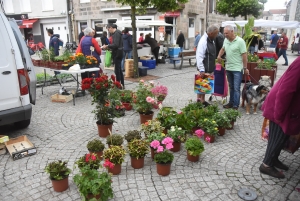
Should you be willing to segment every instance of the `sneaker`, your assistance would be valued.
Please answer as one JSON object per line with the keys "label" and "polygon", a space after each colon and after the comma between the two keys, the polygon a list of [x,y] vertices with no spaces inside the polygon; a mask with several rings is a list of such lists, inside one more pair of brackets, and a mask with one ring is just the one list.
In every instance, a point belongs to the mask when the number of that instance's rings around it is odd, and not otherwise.
{"label": "sneaker", "polygon": [[259,171],[264,174],[277,178],[285,178],[285,175],[281,172],[280,172],[274,167],[265,167],[262,163],[260,167],[259,166]]}
{"label": "sneaker", "polygon": [[277,168],[287,171],[288,171],[289,167],[281,162],[282,161],[276,160],[278,161],[274,162],[274,166]]}
{"label": "sneaker", "polygon": [[283,66],[288,66],[288,64],[283,64]]}
{"label": "sneaker", "polygon": [[233,107],[233,104],[231,103],[227,103],[229,104],[223,105],[223,108],[228,109]]}

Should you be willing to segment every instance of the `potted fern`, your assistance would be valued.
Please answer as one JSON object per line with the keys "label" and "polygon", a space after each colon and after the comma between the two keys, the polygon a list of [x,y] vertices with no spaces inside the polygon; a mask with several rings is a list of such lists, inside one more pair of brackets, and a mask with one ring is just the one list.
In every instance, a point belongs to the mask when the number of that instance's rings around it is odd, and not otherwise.
{"label": "potted fern", "polygon": [[63,161],[59,160],[58,161],[54,161],[48,164],[45,168],[45,172],[49,174],[51,179],[54,191],[58,192],[62,192],[69,188],[68,179],[68,177],[72,170],[67,167],[67,161]]}

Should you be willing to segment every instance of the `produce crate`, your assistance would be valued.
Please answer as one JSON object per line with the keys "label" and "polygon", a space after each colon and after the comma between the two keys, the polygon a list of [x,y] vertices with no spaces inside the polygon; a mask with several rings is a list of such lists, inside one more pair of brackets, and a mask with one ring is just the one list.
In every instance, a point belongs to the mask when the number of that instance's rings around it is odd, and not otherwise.
{"label": "produce crate", "polygon": [[145,67],[139,67],[139,76],[147,76],[147,69],[149,68]]}
{"label": "produce crate", "polygon": [[65,103],[71,101],[73,99],[73,95],[72,94],[68,95],[65,95],[55,94],[51,96],[51,101],[54,102],[58,102]]}
{"label": "produce crate", "polygon": [[155,69],[156,65],[156,60],[141,60],[139,61],[143,63],[141,64],[145,67],[148,67],[150,69]]}
{"label": "produce crate", "polygon": [[169,47],[168,49],[168,53],[169,57],[178,57],[180,52],[180,48],[178,47]]}

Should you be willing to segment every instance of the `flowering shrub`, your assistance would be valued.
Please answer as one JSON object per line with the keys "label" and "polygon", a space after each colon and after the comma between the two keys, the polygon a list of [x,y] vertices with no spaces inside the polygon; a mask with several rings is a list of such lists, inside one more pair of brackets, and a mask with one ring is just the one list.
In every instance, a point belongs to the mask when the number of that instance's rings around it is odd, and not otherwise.
{"label": "flowering shrub", "polygon": [[166,136],[164,133],[160,132],[152,132],[151,134],[147,135],[147,141],[150,143],[155,140],[160,141],[162,141]]}
{"label": "flowering shrub", "polygon": [[110,161],[109,159],[106,159],[103,164],[104,169],[105,168],[108,168],[113,169],[115,165],[111,162]]}
{"label": "flowering shrub", "polygon": [[131,103],[133,100],[133,92],[130,90],[124,90],[120,91],[120,101],[126,103]]}
{"label": "flowering shrub", "polygon": [[134,108],[140,113],[145,114],[149,114],[153,113],[152,111],[153,107],[153,103],[155,103],[155,100],[151,100],[153,99],[151,98],[153,95],[151,91],[153,84],[149,83],[149,84],[144,82],[143,80],[140,80],[139,84],[137,87],[137,91],[134,93],[133,98]]}
{"label": "flowering shrub", "polygon": [[[187,139],[185,143],[185,149],[188,151],[189,155],[196,156],[200,155],[204,150],[204,146],[200,139],[199,138],[201,137],[194,136],[192,137]],[[199,130],[201,130],[200,128]]]}
{"label": "flowering shrub", "polygon": [[231,127],[230,121],[227,116],[223,113],[217,112],[219,113],[214,113],[216,114],[212,117],[216,122],[218,126],[218,127],[222,128],[226,128]]}
{"label": "flowering shrub", "polygon": [[168,88],[165,86],[161,85],[158,85],[154,86],[151,90],[152,94],[156,97],[158,101],[163,101],[167,95],[168,93]]}
{"label": "flowering shrub", "polygon": [[155,154],[154,159],[156,163],[167,164],[165,163],[170,163],[172,162],[174,158],[173,154],[167,151],[173,148],[173,139],[169,137],[165,137],[161,142],[157,140],[152,141],[150,144],[150,146],[154,149],[156,149],[157,154]]}
{"label": "flowering shrub", "polygon": [[161,133],[165,128],[161,126],[160,120],[159,122],[157,119],[152,119],[154,120],[149,120],[143,124],[141,126],[141,131],[144,132],[145,136],[147,136],[152,133]]}
{"label": "flowering shrub", "polygon": [[195,135],[199,138],[201,138],[204,134],[205,132],[201,129],[199,129],[195,131]]}
{"label": "flowering shrub", "polygon": [[217,135],[218,133],[218,126],[216,122],[217,121],[215,121],[211,119],[207,119],[205,118],[201,123],[201,129],[202,127],[204,131],[210,135]]}
{"label": "flowering shrub", "polygon": [[235,122],[237,118],[241,116],[240,112],[237,110],[230,108],[231,109],[226,109],[224,112],[224,113],[226,116],[230,121],[234,121]]}
{"label": "flowering shrub", "polygon": [[124,161],[125,156],[126,152],[125,152],[124,148],[123,148],[120,146],[116,146],[112,145],[111,147],[105,150],[104,151],[103,155],[103,159],[108,160],[114,164],[114,165],[117,164],[122,164]]}
{"label": "flowering shrub", "polygon": [[157,119],[160,121],[161,125],[162,126],[166,128],[167,129],[171,128],[172,125],[175,125],[177,112],[171,107],[162,107],[158,113],[157,115]]}
{"label": "flowering shrub", "polygon": [[101,162],[99,158],[98,158],[96,154],[85,154],[85,156],[78,158],[80,159],[76,161],[75,164],[77,164],[78,168],[81,169],[85,166],[87,166],[91,169],[98,169],[100,166],[100,162]]}
{"label": "flowering shrub", "polygon": [[86,78],[82,80],[82,89],[84,90],[88,90],[90,93],[92,97],[92,104],[96,104],[96,109],[92,112],[96,114],[95,115],[98,124],[110,124],[113,122],[113,118],[117,116],[117,115],[115,107],[118,100],[110,99],[109,98],[109,91],[114,88],[120,88],[121,86],[120,82],[115,81],[115,76],[113,75],[109,78],[107,75],[103,74],[98,78]]}
{"label": "flowering shrub", "polygon": [[174,138],[174,142],[184,142],[186,138],[186,134],[184,129],[183,131],[182,128],[177,126],[171,126],[171,129],[168,130],[167,136],[171,137],[173,140]]}
{"label": "flowering shrub", "polygon": [[82,65],[93,65],[98,63],[97,59],[95,57],[91,56],[84,56],[84,54],[82,53],[78,53],[73,56],[72,54],[69,58],[68,61],[68,63],[71,65],[77,64]]}

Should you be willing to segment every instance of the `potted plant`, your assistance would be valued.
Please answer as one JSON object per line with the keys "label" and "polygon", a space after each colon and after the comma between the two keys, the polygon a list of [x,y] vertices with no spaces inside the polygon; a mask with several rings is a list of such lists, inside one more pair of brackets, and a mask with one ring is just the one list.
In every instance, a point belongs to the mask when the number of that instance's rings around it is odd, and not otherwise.
{"label": "potted plant", "polygon": [[92,104],[95,104],[96,106],[95,110],[93,112],[97,121],[98,131],[99,136],[102,137],[107,137],[109,134],[109,130],[111,131],[112,129],[113,119],[117,116],[115,106],[115,101],[111,100],[109,100],[108,96],[111,89],[116,88],[116,87],[120,89],[121,85],[119,82],[115,81],[115,76],[113,75],[109,78],[107,75],[103,74],[98,78],[86,78],[82,80],[82,90],[89,90],[90,93],[92,97]]}
{"label": "potted plant", "polygon": [[136,169],[140,169],[140,168],[144,167],[144,159],[145,155],[149,152],[149,144],[146,140],[142,139],[133,139],[132,141],[128,143],[128,148],[129,154],[131,158],[131,166]]}
{"label": "potted plant", "polygon": [[176,114],[175,125],[176,125],[189,132],[191,132],[195,129],[199,127],[199,121],[201,117],[202,119],[201,112],[202,110],[200,109],[196,109],[198,110],[193,110],[188,112],[186,111],[179,112]]}
{"label": "potted plant", "polygon": [[120,100],[127,111],[130,111],[132,109],[133,93],[131,90],[122,90],[120,96]]}
{"label": "potted plant", "polygon": [[76,174],[74,177],[74,182],[77,186],[81,195],[82,196],[84,200],[92,200],[93,198],[97,200],[107,201],[109,198],[113,198],[112,179],[110,174],[106,172],[101,172],[101,173],[94,169],[90,169],[87,167],[85,167],[81,169],[80,173]]}
{"label": "potted plant", "polygon": [[62,192],[66,190],[69,186],[68,181],[68,177],[72,170],[67,167],[67,161],[63,161],[59,160],[58,161],[54,161],[48,164],[45,168],[45,172],[49,174],[51,179],[54,191],[58,192]]}
{"label": "potted plant", "polygon": [[114,134],[107,136],[106,141],[106,142],[108,145],[109,146],[113,146],[111,145],[117,146],[121,146],[123,144],[124,138],[122,135],[118,134]]}
{"label": "potted plant", "polygon": [[172,153],[167,150],[169,150],[173,148],[173,139],[169,137],[165,137],[161,142],[157,140],[152,141],[150,145],[152,148],[156,149],[156,153],[157,152],[154,157],[154,161],[156,162],[157,170],[157,172],[159,175],[166,176],[170,174],[171,166],[172,160],[173,162],[174,157]]}
{"label": "potted plant", "polygon": [[168,93],[168,88],[165,86],[158,84],[152,88],[151,91],[154,96],[155,96],[158,101],[158,103],[160,103],[164,100]]}
{"label": "potted plant", "polygon": [[139,112],[140,116],[140,123],[142,124],[146,122],[147,120],[151,120],[153,117],[153,110],[152,112],[153,106],[151,105],[155,104],[155,99],[151,97],[154,95],[152,94],[151,89],[153,86],[154,85],[150,83],[150,84],[145,83],[143,80],[140,80],[139,85],[138,83],[137,89],[133,96],[134,101],[132,102],[134,103],[133,105],[136,111]]}
{"label": "potted plant", "polygon": [[156,118],[161,124],[161,126],[165,128],[164,131],[165,135],[167,133],[167,129],[170,129],[172,125],[175,125],[177,112],[171,107],[162,107],[158,113]]}
{"label": "potted plant", "polygon": [[175,126],[171,126],[171,127],[168,131],[166,136],[167,136],[173,139],[173,148],[169,150],[176,152],[180,151],[181,145],[181,143],[185,141],[186,137],[186,134],[185,129],[184,131],[181,127]]}
{"label": "potted plant", "polygon": [[115,146],[113,145],[109,147],[111,148],[106,149],[103,154],[103,158],[105,159],[105,163],[104,161],[105,167],[109,168],[108,169],[108,172],[112,173],[114,175],[120,174],[121,172],[121,165],[124,161],[125,155],[126,153],[124,149],[120,146]]}
{"label": "potted plant", "polygon": [[141,139],[142,137],[140,131],[136,130],[131,130],[133,131],[128,131],[127,134],[126,133],[124,137],[125,139],[128,143],[135,139]]}
{"label": "potted plant", "polygon": [[229,130],[232,130],[234,126],[234,122],[235,122],[237,118],[241,116],[240,112],[234,109],[228,109],[224,111],[224,113],[229,120],[230,120],[231,125],[232,126],[225,129]]}
{"label": "potted plant", "polygon": [[147,139],[147,136],[152,133],[162,133],[165,128],[161,126],[161,124],[159,120],[157,119],[152,119],[154,120],[149,120],[141,125],[141,130],[144,134]]}
{"label": "potted plant", "polygon": [[223,136],[225,133],[225,129],[229,127],[231,127],[230,121],[226,115],[224,113],[218,112],[219,113],[215,113],[215,115],[211,118],[217,123],[218,127],[218,131],[220,136]]}
{"label": "potted plant", "polygon": [[109,103],[108,101],[107,105],[111,104],[115,106],[116,114],[115,112],[116,117],[121,117],[125,115],[125,108],[122,103],[121,100],[121,94],[120,96],[121,90],[117,88],[112,88],[109,93],[109,97],[108,95]]}
{"label": "potted plant", "polygon": [[187,159],[192,162],[200,161],[199,160],[199,156],[204,150],[204,146],[201,140],[197,136],[193,136],[193,137],[188,138],[185,143],[185,148],[187,151]]}
{"label": "potted plant", "polygon": [[204,136],[204,140],[208,142],[209,143],[213,143],[215,141],[215,137],[218,133],[218,126],[216,122],[217,121],[213,121],[215,120],[205,118],[201,123],[201,128],[205,131]]}
{"label": "potted plant", "polygon": [[93,153],[96,154],[99,159],[102,159],[103,151],[105,147],[105,146],[100,140],[96,139],[93,140],[88,142],[87,147],[87,148],[89,151],[91,155]]}
{"label": "potted plant", "polygon": [[[167,135],[161,132],[153,132],[151,133],[147,136],[147,140],[149,144],[150,143],[155,140],[160,141],[162,141],[165,137]],[[151,157],[153,160],[156,153],[155,149],[154,148],[150,146],[151,150]]]}
{"label": "potted plant", "polygon": [[92,153],[93,154],[88,153],[90,154],[86,154],[78,159],[75,163],[77,165],[79,169],[81,169],[86,166],[90,168],[91,169],[99,169],[101,160],[97,157],[98,156]]}

